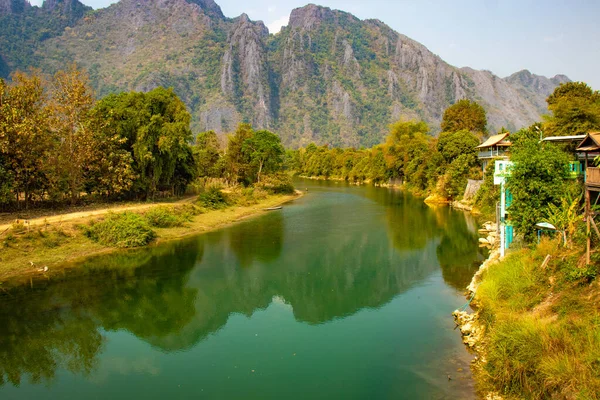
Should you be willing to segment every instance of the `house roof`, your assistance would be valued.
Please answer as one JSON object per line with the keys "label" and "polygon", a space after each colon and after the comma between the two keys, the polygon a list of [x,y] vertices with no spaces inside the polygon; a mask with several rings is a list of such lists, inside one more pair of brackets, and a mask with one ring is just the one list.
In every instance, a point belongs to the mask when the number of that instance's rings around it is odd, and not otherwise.
{"label": "house roof", "polygon": [[588,152],[592,151],[596,151],[600,150],[600,132],[589,132],[585,137],[581,143],[577,146],[576,151]]}
{"label": "house roof", "polygon": [[569,136],[555,136],[547,137],[542,139],[543,141],[558,142],[566,142],[570,141],[571,142],[576,141],[574,142],[579,141],[587,137],[585,136],[587,135],[573,135]]}
{"label": "house roof", "polygon": [[475,148],[483,148],[495,146],[509,146],[512,144],[509,142],[504,140],[509,136],[509,133],[501,133],[503,134],[494,135],[487,139],[485,142]]}

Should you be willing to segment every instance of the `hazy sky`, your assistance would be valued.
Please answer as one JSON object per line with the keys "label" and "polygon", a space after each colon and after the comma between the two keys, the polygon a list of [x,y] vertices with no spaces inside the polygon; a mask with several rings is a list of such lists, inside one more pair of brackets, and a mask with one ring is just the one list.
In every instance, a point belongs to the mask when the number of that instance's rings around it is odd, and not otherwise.
{"label": "hazy sky", "polygon": [[[548,0],[397,0],[319,0],[317,4],[350,12],[361,19],[374,18],[381,20],[397,31],[419,41],[450,64],[460,67],[465,66],[489,70],[502,77],[526,68],[534,73],[550,77],[559,74],[564,74],[573,80],[585,82],[600,91],[600,0],[572,0],[568,1]],[[283,25],[287,25],[291,9],[308,4],[308,0],[216,0],[227,17],[236,17],[245,11],[252,20],[262,20],[273,34]],[[81,0],[86,4],[96,8],[107,7],[113,0]],[[33,4],[39,4],[42,0],[33,0]]]}

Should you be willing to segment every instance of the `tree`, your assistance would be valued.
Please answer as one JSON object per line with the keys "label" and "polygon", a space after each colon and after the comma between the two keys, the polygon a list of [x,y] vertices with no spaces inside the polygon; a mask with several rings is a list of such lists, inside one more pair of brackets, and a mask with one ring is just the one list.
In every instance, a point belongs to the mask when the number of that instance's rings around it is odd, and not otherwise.
{"label": "tree", "polygon": [[[403,178],[410,179],[410,174],[415,172],[416,163],[419,163],[423,154],[423,149],[427,149],[430,138],[427,134],[429,128],[425,122],[421,121],[399,121],[391,125],[389,134],[386,140],[386,162],[387,166],[392,172],[392,177]],[[412,163],[412,168],[408,165]]]}
{"label": "tree", "polygon": [[194,160],[189,144],[193,135],[189,127],[191,117],[184,104],[172,90],[159,87],[147,93],[138,93],[134,92],[108,96],[96,106],[101,109],[108,120],[107,129],[122,139],[121,146],[131,154],[134,162],[134,171],[138,176],[133,186],[133,191],[145,193],[146,198],[153,198],[157,191],[168,189],[173,191],[190,181],[195,174],[191,170]]}
{"label": "tree", "polygon": [[546,117],[544,125],[544,132],[550,136],[559,136],[583,134],[600,129],[600,92],[594,91],[586,84],[582,82],[568,82],[558,86],[551,95],[547,98],[548,108],[553,114]]}
{"label": "tree", "polygon": [[447,164],[452,163],[455,159],[461,155],[466,155],[470,154],[476,156],[476,146],[478,146],[479,142],[478,138],[471,132],[464,130],[457,131],[447,131],[443,132],[439,135],[437,147],[438,150],[442,155]]}
{"label": "tree", "polygon": [[55,167],[51,186],[54,191],[59,190],[63,192],[62,186],[66,184],[66,189],[70,192],[71,202],[74,203],[84,189],[84,182],[85,172],[90,163],[96,145],[89,124],[89,113],[93,105],[93,94],[88,82],[88,76],[74,64],[66,71],[60,71],[56,73],[52,82],[50,105],[50,129],[57,138],[58,142],[52,162]]}
{"label": "tree", "polygon": [[257,171],[256,174],[256,181],[260,183],[261,176],[262,172],[276,172],[282,169],[283,159],[282,157],[285,151],[278,136],[271,132],[266,130],[261,130],[256,132],[250,137],[245,140],[242,147],[243,152],[248,154],[248,159]]}
{"label": "tree", "polygon": [[253,137],[254,132],[250,124],[242,123],[237,128],[233,135],[229,135],[226,153],[226,174],[229,180],[249,184],[251,183],[250,162],[248,155],[243,149],[245,141]]}
{"label": "tree", "polygon": [[446,109],[443,115],[441,126],[441,130],[444,132],[455,132],[460,130],[464,130],[481,135],[485,135],[487,132],[487,125],[486,112],[478,103],[466,99],[462,99]]}
{"label": "tree", "polygon": [[46,161],[48,152],[52,149],[55,143],[48,130],[48,120],[49,114],[45,104],[46,98],[44,93],[43,80],[38,72],[33,72],[29,75],[18,72],[12,76],[13,82],[10,86],[0,79],[0,158],[2,162],[1,167],[6,180],[0,189],[4,192],[8,189],[7,184],[10,180],[15,199],[19,205],[20,194],[23,193],[26,207],[28,206],[34,191],[45,189],[47,182],[46,176],[47,168]]}
{"label": "tree", "polygon": [[515,229],[523,233],[526,240],[531,242],[535,237],[535,224],[545,220],[547,215],[548,204],[560,205],[560,199],[568,193],[570,189],[568,177],[568,164],[570,156],[551,143],[540,142],[534,133],[523,130],[517,134],[518,140],[513,143],[511,159],[514,163],[506,185],[513,197],[512,205],[508,208],[508,212]]}
{"label": "tree", "polygon": [[219,177],[223,173],[218,169],[220,168],[219,161],[221,158],[221,154],[219,141],[217,135],[214,131],[207,131],[197,135],[193,151],[197,169],[197,177]]}

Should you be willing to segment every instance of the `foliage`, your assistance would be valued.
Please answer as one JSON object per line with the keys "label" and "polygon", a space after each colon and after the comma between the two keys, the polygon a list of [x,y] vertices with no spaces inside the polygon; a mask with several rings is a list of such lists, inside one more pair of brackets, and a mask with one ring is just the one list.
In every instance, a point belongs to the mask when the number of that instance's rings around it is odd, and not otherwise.
{"label": "foliage", "polygon": [[56,72],[51,84],[51,99],[49,103],[50,121],[50,129],[56,137],[57,143],[55,151],[50,160],[56,167],[52,173],[51,182],[51,189],[70,192],[71,203],[75,203],[80,193],[84,190],[85,176],[85,171],[91,160],[93,154],[97,150],[92,131],[90,128],[88,114],[93,106],[93,94],[88,84],[86,75],[75,65],[71,65],[68,70]]}
{"label": "foliage", "polygon": [[[490,266],[483,277],[475,298],[486,329],[486,362],[479,373],[481,390],[494,391],[508,398],[596,398],[600,390],[600,338],[597,334],[600,324],[595,299],[598,295],[596,287],[571,283],[575,270],[582,280],[587,272],[597,270],[597,264],[584,268],[575,266],[582,253],[559,248],[557,241],[543,240],[534,250],[523,250],[509,255],[499,263]],[[538,267],[549,253],[552,260],[545,269]]]}
{"label": "foliage", "polygon": [[228,206],[228,199],[219,186],[210,186],[205,192],[200,194],[198,200],[199,204],[204,207],[208,209],[220,209],[224,208]]}
{"label": "foliage", "polygon": [[531,132],[521,132],[512,147],[512,153],[511,160],[515,163],[507,180],[507,187],[513,195],[513,202],[508,210],[511,219],[516,229],[524,234],[525,240],[530,241],[536,237],[534,225],[546,219],[547,209],[549,204],[560,205],[560,199],[569,191],[568,170],[569,155],[550,143],[539,142]]}
{"label": "foliage", "polygon": [[219,161],[222,159],[219,142],[217,135],[214,131],[201,132],[196,136],[196,140],[193,151],[197,172],[197,177],[211,177],[222,176],[222,162]]}
{"label": "foliage", "polygon": [[146,219],[141,215],[129,212],[110,214],[107,218],[100,222],[93,223],[86,229],[85,233],[89,238],[106,246],[125,248],[145,246],[155,238],[156,234],[150,227]]}
{"label": "foliage", "polygon": [[250,163],[256,171],[256,182],[261,183],[261,173],[275,172],[282,169],[284,149],[278,136],[273,133],[266,130],[261,130],[256,132],[250,137],[245,140],[242,147],[242,151],[246,153]]}
{"label": "foliage", "polygon": [[462,130],[483,135],[487,134],[487,120],[485,110],[478,103],[466,99],[462,99],[446,109],[442,117],[441,128],[442,132],[453,132],[462,131]]}
{"label": "foliage", "polygon": [[256,184],[255,186],[257,189],[261,189],[269,193],[274,194],[292,194],[295,190],[290,176],[284,173],[276,174],[265,175],[261,182]]}
{"label": "foliage", "polygon": [[500,198],[500,189],[499,185],[494,185],[493,178],[495,171],[495,164],[494,160],[491,160],[486,168],[483,182],[474,198],[474,203],[485,216],[495,216],[496,208],[496,202],[498,202]]}
{"label": "foliage", "polygon": [[3,194],[0,200],[0,204],[9,202],[8,192],[12,190],[14,197],[18,201],[20,194],[24,194],[24,199],[27,207],[35,194],[39,194],[48,187],[48,174],[49,170],[47,160],[55,145],[56,141],[52,134],[48,125],[48,111],[45,106],[44,83],[38,71],[28,75],[20,73],[13,74],[13,82],[10,86],[0,79],[0,161],[0,173],[5,178],[0,189]]}
{"label": "foliage", "polygon": [[547,98],[548,108],[553,114],[547,117],[543,127],[546,134],[550,136],[559,136],[583,134],[600,129],[600,92],[592,90],[588,85],[582,82],[570,82],[564,83],[557,87],[551,95]]}
{"label": "foliage", "polygon": [[560,202],[558,205],[550,203],[547,207],[547,216],[545,221],[556,227],[563,237],[563,242],[564,246],[568,246],[571,242],[572,238],[575,234],[578,223],[582,221],[581,210],[581,195],[577,196],[573,196],[569,193],[566,193],[566,195],[560,198]]}
{"label": "foliage", "polygon": [[172,207],[154,207],[147,211],[143,214],[150,226],[158,228],[179,227],[190,221],[191,216]]}
{"label": "foliage", "polygon": [[146,197],[153,197],[157,191],[168,189],[174,192],[183,188],[193,179],[194,159],[188,143],[192,136],[189,126],[190,122],[190,115],[182,101],[175,95],[172,89],[157,88],[147,93],[122,93],[118,95],[110,95],[101,101],[98,107],[103,110],[108,126],[126,140],[123,144],[124,148],[131,153],[138,178],[134,187],[134,191],[144,193]]}
{"label": "foliage", "polygon": [[470,155],[477,156],[476,146],[479,145],[479,141],[474,134],[466,130],[459,130],[457,131],[445,131],[440,133],[437,144],[438,150],[443,157],[447,164],[451,164],[455,159],[461,155]]}

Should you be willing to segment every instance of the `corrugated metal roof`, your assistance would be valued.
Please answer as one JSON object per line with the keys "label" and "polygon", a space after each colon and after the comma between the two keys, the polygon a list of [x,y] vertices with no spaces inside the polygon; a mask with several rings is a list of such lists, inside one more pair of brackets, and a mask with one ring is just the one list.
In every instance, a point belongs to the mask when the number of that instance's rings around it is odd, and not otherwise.
{"label": "corrugated metal roof", "polygon": [[587,135],[572,135],[570,136],[556,136],[548,137],[541,139],[544,141],[574,141],[586,139]]}
{"label": "corrugated metal roof", "polygon": [[485,141],[485,142],[475,148],[481,148],[490,147],[495,145],[510,146],[510,143],[506,142],[501,144],[499,143],[501,142],[509,136],[509,133],[502,133],[504,134],[500,134],[492,136]]}
{"label": "corrugated metal roof", "polygon": [[579,151],[583,151],[587,152],[592,151],[596,151],[600,149],[600,132],[589,132],[575,150]]}

